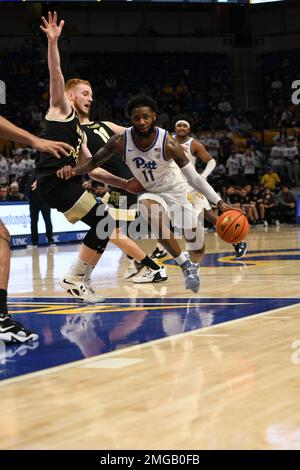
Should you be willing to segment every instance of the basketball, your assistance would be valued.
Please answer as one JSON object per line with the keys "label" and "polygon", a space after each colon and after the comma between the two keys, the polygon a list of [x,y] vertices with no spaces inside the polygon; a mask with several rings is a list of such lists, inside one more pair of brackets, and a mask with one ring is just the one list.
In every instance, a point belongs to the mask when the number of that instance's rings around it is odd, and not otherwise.
{"label": "basketball", "polygon": [[219,236],[222,240],[226,242],[231,244],[240,242],[245,239],[248,233],[249,229],[249,224],[247,219],[245,215],[239,211],[235,210],[230,210],[223,213],[218,217],[216,225],[216,229]]}
{"label": "basketball", "polygon": [[127,181],[126,188],[127,191],[131,193],[137,194],[142,192],[146,190],[145,189],[138,180],[134,177]]}

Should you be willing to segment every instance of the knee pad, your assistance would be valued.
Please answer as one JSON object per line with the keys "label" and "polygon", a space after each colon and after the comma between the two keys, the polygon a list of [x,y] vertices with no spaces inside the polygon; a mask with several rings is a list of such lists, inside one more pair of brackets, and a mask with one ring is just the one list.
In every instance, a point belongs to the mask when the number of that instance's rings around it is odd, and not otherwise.
{"label": "knee pad", "polygon": [[105,209],[105,206],[102,204],[96,204],[87,215],[81,219],[85,223],[90,226],[90,229],[83,240],[83,242],[86,246],[99,253],[103,253],[109,240],[109,238],[115,225],[115,222]]}
{"label": "knee pad", "polygon": [[86,246],[95,251],[98,253],[103,253],[106,247],[109,240],[109,236],[105,239],[98,238],[97,231],[97,225],[94,225],[96,226],[90,228],[83,240],[83,242]]}

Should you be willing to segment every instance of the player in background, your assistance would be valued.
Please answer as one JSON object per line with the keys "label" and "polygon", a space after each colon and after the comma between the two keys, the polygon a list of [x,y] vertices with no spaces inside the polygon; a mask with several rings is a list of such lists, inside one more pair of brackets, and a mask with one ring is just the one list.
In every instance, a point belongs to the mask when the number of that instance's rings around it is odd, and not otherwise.
{"label": "player in background", "polygon": [[[186,155],[195,167],[199,165],[202,169],[201,176],[205,179],[207,179],[214,169],[216,165],[216,161],[215,160],[206,149],[202,143],[190,135],[191,129],[190,121],[187,116],[183,116],[176,120],[174,128],[175,132],[174,137],[177,142],[182,146]],[[204,218],[214,225],[215,225],[217,220],[217,216],[204,195],[196,192],[195,196],[197,199],[197,204],[203,205],[204,211]],[[233,244],[236,254],[235,258],[238,259],[242,258],[246,254],[247,248],[247,243],[243,242]]]}

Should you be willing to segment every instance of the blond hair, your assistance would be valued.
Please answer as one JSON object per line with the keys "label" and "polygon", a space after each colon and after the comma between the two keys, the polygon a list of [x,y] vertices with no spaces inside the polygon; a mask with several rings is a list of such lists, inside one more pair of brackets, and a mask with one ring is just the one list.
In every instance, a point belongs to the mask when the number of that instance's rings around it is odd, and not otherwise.
{"label": "blond hair", "polygon": [[66,91],[69,91],[76,86],[80,84],[83,84],[88,86],[91,88],[92,88],[90,82],[86,80],[84,80],[77,78],[72,78],[67,81],[65,87]]}

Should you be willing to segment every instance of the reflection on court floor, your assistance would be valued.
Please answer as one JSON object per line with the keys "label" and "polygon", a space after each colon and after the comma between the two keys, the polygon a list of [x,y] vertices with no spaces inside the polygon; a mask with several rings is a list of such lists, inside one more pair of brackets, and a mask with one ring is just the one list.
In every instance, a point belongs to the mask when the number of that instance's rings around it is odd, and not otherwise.
{"label": "reflection on court floor", "polygon": [[45,369],[139,344],[219,324],[283,307],[299,304],[300,298],[233,298],[229,299],[211,298],[159,298],[155,299],[139,298],[108,298],[105,303],[91,306],[80,304],[71,299],[37,298],[10,298],[9,307],[10,311],[17,319],[40,335],[39,342],[24,345],[6,346],[2,344],[0,350],[0,376],[1,380]]}

